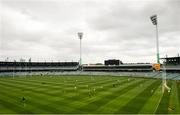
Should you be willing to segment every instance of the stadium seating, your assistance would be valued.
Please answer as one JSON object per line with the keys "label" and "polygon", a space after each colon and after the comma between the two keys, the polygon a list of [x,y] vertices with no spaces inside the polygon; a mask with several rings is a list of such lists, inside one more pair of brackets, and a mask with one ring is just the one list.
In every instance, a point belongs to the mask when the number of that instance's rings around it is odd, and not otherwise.
{"label": "stadium seating", "polygon": [[14,71],[18,72],[29,71],[76,71],[78,67],[79,63],[77,62],[0,62],[0,72],[10,72]]}
{"label": "stadium seating", "polygon": [[153,69],[151,64],[125,64],[123,65],[109,66],[103,66],[105,65],[101,66],[83,66],[83,71],[99,71],[114,72],[119,72],[117,71],[121,72],[119,71],[124,72],[134,72],[132,71],[140,72],[147,71],[145,72],[150,71],[154,70]]}

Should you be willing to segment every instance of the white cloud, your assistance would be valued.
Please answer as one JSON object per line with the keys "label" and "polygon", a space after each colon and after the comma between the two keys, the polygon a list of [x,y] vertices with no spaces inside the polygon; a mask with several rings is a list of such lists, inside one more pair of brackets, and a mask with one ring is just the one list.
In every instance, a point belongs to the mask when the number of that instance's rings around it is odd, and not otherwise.
{"label": "white cloud", "polygon": [[116,58],[126,62],[155,62],[156,49],[155,38],[155,29],[150,21],[149,16],[153,14],[158,14],[159,28],[160,50],[161,55],[163,56],[167,54],[174,56],[179,52],[180,46],[180,28],[179,15],[180,11],[179,9],[180,1],[176,0],[134,0],[51,0],[2,0],[1,5],[1,23],[0,56],[3,61],[5,57],[9,57],[12,59],[17,59],[22,57],[27,58],[32,57],[32,60],[36,61],[49,60],[73,61],[78,61],[79,57],[79,41],[76,33],[80,31],[84,32],[83,41],[83,63],[103,62],[103,59]]}

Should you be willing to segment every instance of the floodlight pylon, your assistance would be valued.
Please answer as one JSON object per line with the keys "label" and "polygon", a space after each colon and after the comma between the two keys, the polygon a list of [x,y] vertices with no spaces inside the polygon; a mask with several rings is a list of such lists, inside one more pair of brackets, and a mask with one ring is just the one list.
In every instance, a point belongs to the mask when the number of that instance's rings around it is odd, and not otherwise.
{"label": "floodlight pylon", "polygon": [[82,50],[81,41],[83,36],[83,32],[78,32],[78,36],[80,40],[80,53],[79,66],[83,65],[82,64]]}

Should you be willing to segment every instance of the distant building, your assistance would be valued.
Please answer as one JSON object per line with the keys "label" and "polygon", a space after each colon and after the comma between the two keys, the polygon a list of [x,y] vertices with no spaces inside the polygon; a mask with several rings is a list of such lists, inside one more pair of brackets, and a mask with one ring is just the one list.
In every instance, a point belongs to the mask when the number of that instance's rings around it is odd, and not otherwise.
{"label": "distant building", "polygon": [[162,58],[160,59],[164,60],[164,64],[169,65],[180,65],[180,56],[176,57],[170,57]]}
{"label": "distant building", "polygon": [[114,59],[108,59],[110,60],[105,60],[104,63],[104,65],[118,65],[123,64],[122,61]]}

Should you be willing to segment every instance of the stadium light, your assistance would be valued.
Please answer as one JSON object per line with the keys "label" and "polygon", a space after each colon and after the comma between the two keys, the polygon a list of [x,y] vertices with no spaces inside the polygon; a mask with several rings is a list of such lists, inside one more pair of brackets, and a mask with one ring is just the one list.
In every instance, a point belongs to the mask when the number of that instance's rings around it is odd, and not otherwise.
{"label": "stadium light", "polygon": [[[155,24],[156,28],[156,41],[157,55],[157,63],[160,64],[160,63],[159,56],[160,58],[159,53],[159,45],[158,32],[158,26],[157,19],[157,15],[152,15],[150,18],[154,26]],[[162,77],[162,91],[164,94],[164,90],[167,89],[169,93],[171,89],[167,86],[166,77],[166,71],[165,66],[163,66],[163,70],[164,70]],[[159,67],[160,69],[160,66]]]}
{"label": "stadium light", "polygon": [[158,28],[157,19],[157,15],[152,15],[150,18],[154,26],[155,24],[156,28],[156,41],[157,55],[157,61],[158,65],[160,62],[159,57],[160,59],[159,52],[159,45],[158,32]]}
{"label": "stadium light", "polygon": [[81,42],[83,35],[83,33],[82,32],[78,32],[78,36],[80,40],[80,55],[79,66],[83,65],[82,64],[82,56],[81,58],[82,54],[81,47]]}

